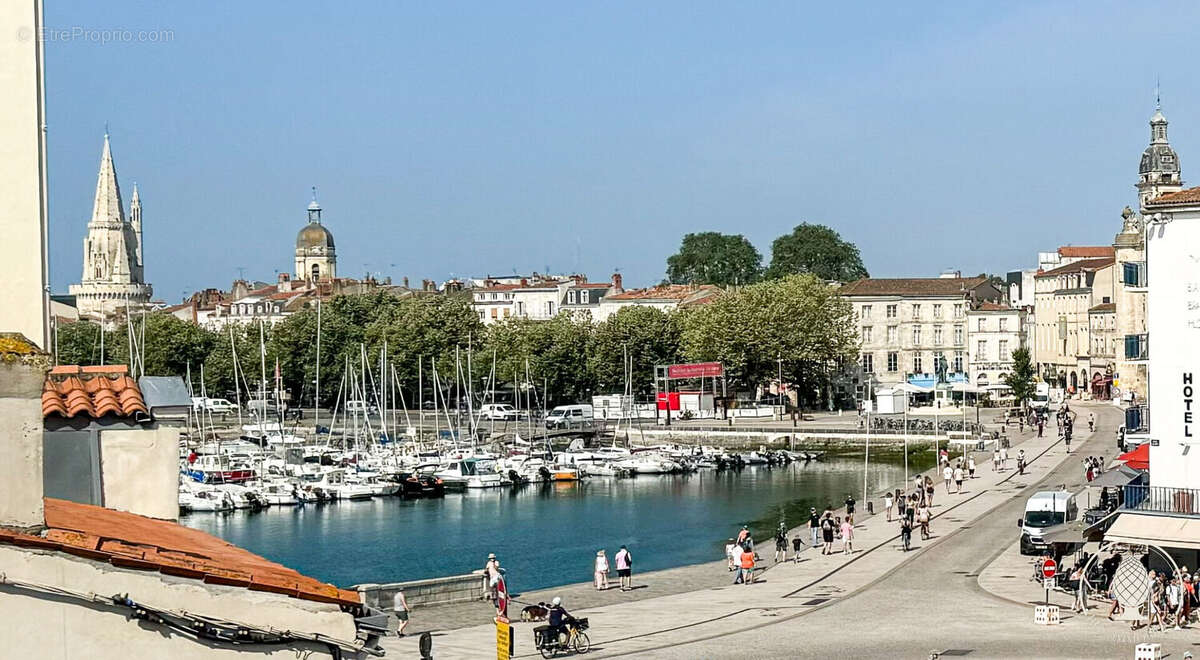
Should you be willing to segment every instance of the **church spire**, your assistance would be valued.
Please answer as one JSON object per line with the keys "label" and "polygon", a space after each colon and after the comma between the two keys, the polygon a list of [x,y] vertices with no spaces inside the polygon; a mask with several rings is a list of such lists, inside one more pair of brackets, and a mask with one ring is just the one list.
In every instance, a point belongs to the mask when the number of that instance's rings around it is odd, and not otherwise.
{"label": "church spire", "polygon": [[1141,157],[1137,187],[1139,196],[1139,205],[1143,210],[1148,201],[1165,193],[1181,190],[1182,185],[1180,165],[1176,154],[1168,142],[1167,130],[1168,122],[1161,110],[1161,101],[1156,84],[1156,109],[1150,120],[1151,136],[1150,144]]}
{"label": "church spire", "polygon": [[90,225],[101,226],[120,226],[124,224],[124,212],[111,151],[109,137],[106,130],[104,139],[93,209]]}

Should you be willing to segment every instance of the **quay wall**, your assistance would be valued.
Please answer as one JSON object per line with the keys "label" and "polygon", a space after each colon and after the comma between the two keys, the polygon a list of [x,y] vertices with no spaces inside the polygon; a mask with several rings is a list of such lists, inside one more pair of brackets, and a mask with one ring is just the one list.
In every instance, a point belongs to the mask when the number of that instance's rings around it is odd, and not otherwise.
{"label": "quay wall", "polygon": [[482,571],[475,573],[404,582],[383,584],[369,583],[361,584],[354,587],[365,605],[390,612],[393,607],[393,600],[397,592],[403,590],[408,605],[412,608],[425,606],[481,600],[485,594]]}
{"label": "quay wall", "polygon": [[[618,441],[628,440],[633,446],[669,443],[703,445],[729,449],[753,449],[757,448],[838,451],[846,452],[863,450],[868,434],[842,431],[808,431],[801,429],[785,432],[780,429],[721,431],[706,429],[657,429],[617,434]],[[945,446],[949,436],[942,434],[909,434],[907,440],[908,449],[918,451],[931,450],[935,446]],[[905,435],[872,432],[869,437],[872,448],[902,450],[905,445]]]}

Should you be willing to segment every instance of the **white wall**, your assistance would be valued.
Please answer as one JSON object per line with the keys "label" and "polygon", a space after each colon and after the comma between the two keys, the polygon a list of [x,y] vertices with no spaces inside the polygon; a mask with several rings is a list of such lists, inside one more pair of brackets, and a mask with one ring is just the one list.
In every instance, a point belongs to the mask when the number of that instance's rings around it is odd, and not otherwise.
{"label": "white wall", "polygon": [[4,207],[0,217],[0,235],[5,236],[0,245],[0,308],[4,314],[0,331],[18,331],[43,348],[48,346],[46,325],[43,216],[45,151],[42,130],[43,119],[41,82],[41,41],[38,37],[41,23],[41,2],[33,0],[12,0],[0,4],[0,104],[0,198]]}
{"label": "white wall", "polygon": [[[84,593],[107,595],[127,593],[132,600],[161,609],[181,611],[278,629],[323,634],[351,642],[355,635],[352,615],[342,613],[337,605],[303,601],[282,595],[239,588],[205,585],[201,581],[167,577],[154,572],[134,571],[58,553],[32,551],[11,546],[0,546],[0,571],[10,580],[47,585]],[[74,660],[107,660],[113,658],[167,658],[174,660],[237,658],[260,655],[290,660],[302,656],[289,647],[217,648],[151,624],[143,624],[107,607],[86,606],[75,601],[34,595],[6,587],[0,589],[0,658],[60,658]],[[313,658],[327,657],[325,647],[305,646],[315,650]]]}
{"label": "white wall", "polygon": [[107,430],[100,433],[104,507],[154,518],[173,520],[178,519],[179,432],[177,428],[160,427],[156,428]]}
{"label": "white wall", "polygon": [[23,355],[6,352],[0,362],[0,526],[33,527],[44,524],[42,471],[43,459],[43,419],[40,396],[47,366],[46,356],[37,354]]}
{"label": "white wall", "polygon": [[1183,454],[1183,443],[1200,444],[1200,268],[1197,263],[1200,252],[1200,210],[1187,212],[1174,212],[1171,223],[1150,226],[1147,231],[1148,274],[1147,321],[1149,336],[1149,399],[1152,405],[1150,436],[1157,445],[1150,448],[1150,477],[1152,486],[1200,488],[1200,447],[1193,447],[1187,455]]}

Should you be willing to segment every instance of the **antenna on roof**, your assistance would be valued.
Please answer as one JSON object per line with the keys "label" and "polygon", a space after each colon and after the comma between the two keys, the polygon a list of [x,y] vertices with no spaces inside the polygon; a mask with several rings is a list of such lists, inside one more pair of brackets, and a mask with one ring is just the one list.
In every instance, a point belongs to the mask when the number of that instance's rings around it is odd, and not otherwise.
{"label": "antenna on roof", "polygon": [[105,137],[108,138],[109,134],[109,123],[107,119],[105,122]]}
{"label": "antenna on roof", "polygon": [[317,201],[317,189],[315,185],[311,187],[312,195],[312,201],[315,202]]}
{"label": "antenna on roof", "polygon": [[1155,97],[1156,95],[1156,111],[1161,109],[1161,104],[1160,89],[1159,78],[1156,74]]}

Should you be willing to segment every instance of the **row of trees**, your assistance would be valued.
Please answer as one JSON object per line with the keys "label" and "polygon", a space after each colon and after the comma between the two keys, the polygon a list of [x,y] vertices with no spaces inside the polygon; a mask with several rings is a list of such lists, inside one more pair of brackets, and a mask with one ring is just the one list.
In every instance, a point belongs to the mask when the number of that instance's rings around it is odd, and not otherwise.
{"label": "row of trees", "polygon": [[667,259],[667,278],[673,283],[688,284],[745,285],[765,279],[777,279],[796,274],[811,274],[825,280],[845,282],[867,277],[868,273],[854,244],[843,240],[837,232],[825,225],[802,223],[786,234],[773,240],[770,264],[764,268],[761,254],[744,236],[712,232],[692,233],[684,236],[679,252]]}
{"label": "row of trees", "polygon": [[[504,391],[528,379],[554,403],[582,401],[594,394],[624,391],[627,355],[632,365],[631,386],[639,395],[653,391],[653,366],[690,361],[721,361],[734,387],[751,388],[775,377],[781,369],[786,380],[803,384],[809,393],[828,381],[832,367],[855,354],[857,341],[851,306],[815,275],[798,275],[737,288],[708,304],[668,313],[649,307],[627,307],[601,323],[563,313],[548,322],[514,318],[485,328],[468,300],[462,297],[398,298],[386,293],[335,297],[320,307],[321,404],[332,405],[347,365],[378,371],[379,355],[384,346],[409,407],[414,405],[419,380],[423,379],[426,400],[431,397],[432,370],[435,366],[443,382],[453,381],[458,367],[465,371],[468,352],[474,391],[481,392],[488,377],[492,387]],[[198,395],[201,376],[209,396],[231,396],[235,390],[234,361],[243,375],[242,392],[255,391],[263,373],[271,380],[277,362],[284,386],[308,406],[316,391],[318,309],[312,306],[291,315],[273,327],[264,324],[233,326],[217,333],[165,314],[148,315],[145,321],[144,357],[146,374],[190,376]],[[61,364],[100,364],[101,330],[94,324],[83,322],[63,326],[58,332],[58,359]],[[129,363],[128,331],[109,331],[104,336],[105,363]]]}

